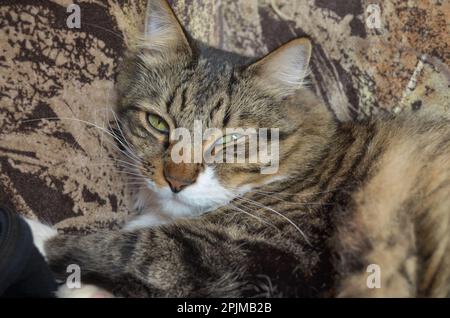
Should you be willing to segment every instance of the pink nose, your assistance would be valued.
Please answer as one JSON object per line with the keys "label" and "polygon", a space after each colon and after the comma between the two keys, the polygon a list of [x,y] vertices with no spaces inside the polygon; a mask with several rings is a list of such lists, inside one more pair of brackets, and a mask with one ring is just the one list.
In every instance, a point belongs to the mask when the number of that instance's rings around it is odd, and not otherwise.
{"label": "pink nose", "polygon": [[165,178],[169,185],[172,191],[172,192],[177,193],[194,182],[194,181],[187,180],[174,178],[170,176],[165,175]]}
{"label": "pink nose", "polygon": [[165,178],[171,189],[175,193],[181,192],[181,190],[195,182],[199,173],[200,167],[198,164],[179,163],[177,164],[171,161],[165,162],[163,173]]}

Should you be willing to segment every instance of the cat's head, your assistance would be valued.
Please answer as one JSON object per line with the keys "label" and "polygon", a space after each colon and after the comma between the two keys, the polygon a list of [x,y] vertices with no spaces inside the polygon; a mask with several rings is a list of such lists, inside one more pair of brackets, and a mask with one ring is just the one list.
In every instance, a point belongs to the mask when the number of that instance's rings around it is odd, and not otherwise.
{"label": "cat's head", "polygon": [[[149,202],[141,199],[141,206],[153,201],[163,205],[164,212],[180,215],[199,213],[224,204],[246,191],[270,182],[295,175],[306,166],[315,153],[316,145],[324,140],[330,115],[320,107],[309,91],[303,88],[311,52],[310,40],[297,38],[257,61],[210,48],[194,42],[185,32],[168,4],[161,0],[150,0],[147,10],[144,36],[125,61],[118,82],[120,101],[118,106],[124,139],[121,146],[128,152],[129,168],[137,175],[131,178],[142,188],[140,193],[148,192]],[[213,148],[211,155],[223,157],[223,151],[233,149],[246,159],[244,163],[193,162],[195,154],[189,155],[190,162],[180,162],[174,159],[174,149],[181,139],[175,137],[177,128],[185,128],[193,134],[200,122],[203,133],[208,128],[217,128],[207,139],[201,141],[201,155]],[[250,152],[250,136],[239,133],[227,134],[225,128],[241,128],[260,133],[261,128],[274,129],[267,135],[258,135],[257,140],[264,141],[269,154],[268,160],[258,160],[259,150],[265,147],[258,142],[256,155]],[[234,143],[248,146],[244,150],[235,148]],[[263,169],[273,168],[270,173],[262,173]],[[190,140],[194,148],[199,145]],[[178,149],[175,153],[186,153]]]}

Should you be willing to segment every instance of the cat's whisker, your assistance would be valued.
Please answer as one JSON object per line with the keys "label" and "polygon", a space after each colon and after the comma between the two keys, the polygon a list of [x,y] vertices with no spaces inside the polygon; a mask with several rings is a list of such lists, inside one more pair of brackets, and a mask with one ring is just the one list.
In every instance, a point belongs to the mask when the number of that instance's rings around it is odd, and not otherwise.
{"label": "cat's whisker", "polygon": [[147,182],[143,179],[142,178],[139,180],[138,180],[139,178],[135,178],[137,179],[130,179],[126,182],[123,184],[129,184],[136,183],[147,184]]}
{"label": "cat's whisker", "polygon": [[133,182],[128,182],[124,183],[125,186],[134,185],[148,186],[147,185],[145,182],[141,181],[135,181]]}
{"label": "cat's whisker", "polygon": [[146,168],[140,165],[139,165],[132,163],[122,160],[118,159],[112,159],[116,162],[123,164],[125,164],[129,166],[133,167],[137,169],[146,169]]}
{"label": "cat's whisker", "polygon": [[[121,174],[128,174],[133,173],[133,175],[137,175],[143,177],[138,170],[138,169],[134,170],[130,170],[135,168],[123,164],[117,163],[98,163],[96,164],[89,164],[83,165],[84,167],[95,166],[100,166],[117,167],[122,169],[112,169],[110,170]],[[150,173],[151,172],[146,170],[142,172],[146,172]],[[131,169],[129,170],[126,169]]]}
{"label": "cat's whisker", "polygon": [[133,170],[125,170],[129,167],[124,167],[122,166],[120,170],[113,170],[119,174],[125,175],[128,179],[131,176],[135,176],[139,178],[144,178],[144,175],[141,173],[137,171]]}
{"label": "cat's whisker", "polygon": [[[115,131],[112,127],[109,121],[108,124],[108,125],[110,133],[114,136],[113,138],[118,142],[119,142],[129,155],[133,157],[137,160],[142,162],[142,161],[132,150],[132,149],[123,143],[121,137],[117,135]],[[122,137],[127,144],[129,145],[128,141],[126,139],[123,134],[122,130],[120,128],[120,125],[119,125],[116,120],[116,124],[118,125],[118,129],[120,129],[120,132],[122,135]]]}
{"label": "cat's whisker", "polygon": [[311,242],[310,241],[307,237],[305,233],[299,228],[297,224],[287,217],[281,213],[271,208],[250,199],[244,198],[241,196],[237,196],[236,199],[241,200],[242,200],[249,203],[268,210],[276,214],[287,221],[296,228],[296,229],[303,237],[307,243],[311,246],[312,246]]}
{"label": "cat's whisker", "polygon": [[[124,159],[128,159],[132,161],[132,163],[127,161],[123,161],[126,162],[129,164],[135,163],[134,164],[138,167],[143,168],[145,167],[139,166],[142,163],[138,161],[131,157],[127,155],[127,153],[123,151],[119,148],[118,148],[116,144],[108,140],[107,140],[114,149],[121,153],[127,158]],[[114,159],[110,158],[110,160],[114,161],[118,161],[120,159]]]}
{"label": "cat's whisker", "polygon": [[[300,202],[288,201],[284,199],[271,194],[268,194],[264,192],[260,192],[257,190],[252,190],[248,193],[260,194],[259,195],[265,196],[279,200],[289,205],[301,206],[301,205],[305,206],[306,205],[312,205],[325,206],[332,205],[331,203],[313,202]],[[230,190],[231,191],[238,191],[234,189],[235,188],[223,186],[226,188]]]}
{"label": "cat's whisker", "polygon": [[288,201],[282,198],[280,198],[276,196],[264,193],[254,192],[255,193],[263,196],[267,196],[271,198],[273,198],[282,202],[283,202],[288,205],[301,206],[315,206],[313,205],[322,206],[329,206],[333,205],[332,203],[316,202],[298,202]]}
{"label": "cat's whisker", "polygon": [[98,129],[114,138],[114,135],[106,129],[94,123],[84,120],[76,118],[70,117],[43,117],[45,118],[41,118],[22,120],[18,122],[27,123],[46,120],[52,120],[56,121],[61,120],[71,120],[82,123],[87,125]]}
{"label": "cat's whisker", "polygon": [[109,141],[111,140],[106,140],[112,147],[126,158],[137,164],[142,164],[143,162],[142,160],[136,157],[132,156],[131,155],[126,149],[124,150],[120,149],[115,142]]}
{"label": "cat's whisker", "polygon": [[[70,121],[70,120],[82,123],[89,126],[97,129],[101,132],[106,134],[113,138],[115,140],[117,140],[117,136],[106,129],[94,123],[80,119],[76,118],[66,117],[42,117],[44,118],[29,119],[25,120],[21,120],[18,122],[27,123],[28,123],[47,120],[54,121],[61,121],[66,120]],[[131,155],[119,148],[115,143],[108,140],[110,145],[112,145],[114,148],[127,157],[131,160],[135,161],[137,163],[142,163],[141,159],[135,156],[136,157],[131,157]],[[119,139],[118,142],[122,144],[123,145]],[[125,150],[126,149],[128,148],[124,146]]]}
{"label": "cat's whisker", "polygon": [[[231,206],[235,211],[243,213],[252,217],[263,223],[272,227],[280,231],[280,229],[273,224],[272,224],[269,222],[262,219],[262,218],[255,215],[249,212],[244,210],[243,205],[236,202],[234,203],[236,204],[228,203],[228,206]],[[223,204],[221,201],[216,201],[214,200],[212,201],[220,206]]]}
{"label": "cat's whisker", "polygon": [[110,29],[105,28],[99,25],[85,22],[83,22],[83,24],[96,28],[100,29],[118,37],[119,39],[124,40],[124,37],[120,34],[116,32],[115,32]]}
{"label": "cat's whisker", "polygon": [[[295,197],[305,197],[314,195],[323,194],[329,193],[337,191],[342,190],[350,187],[340,187],[336,188],[333,188],[328,190],[315,192],[297,193],[293,193],[281,191],[266,191],[260,190],[257,188],[249,191],[250,193],[273,194],[287,195]],[[234,191],[238,191],[238,189],[233,187],[228,186],[227,188]]]}
{"label": "cat's whisker", "polygon": [[123,154],[126,158],[133,161],[133,162],[137,164],[141,164],[144,162],[141,160],[137,160],[132,157],[126,152],[122,151],[121,149],[116,146],[115,146],[117,150]]}
{"label": "cat's whisker", "polygon": [[257,191],[260,193],[275,194],[291,195],[289,196],[301,197],[310,196],[319,194],[323,194],[333,192],[344,188],[336,188],[334,189],[330,189],[330,190],[314,192],[300,193],[292,193],[280,191],[270,191],[254,190]]}
{"label": "cat's whisker", "polygon": [[[149,179],[145,178],[147,177],[141,174],[139,174],[140,176],[135,179],[140,179],[148,181],[147,180]],[[128,179],[133,179],[131,177]]]}
{"label": "cat's whisker", "polygon": [[[112,113],[117,126],[122,137],[128,146],[131,151],[133,147],[131,144],[130,144],[125,135],[121,127],[123,124],[118,117],[113,109],[110,109],[111,113]],[[134,152],[133,153],[135,156]]]}
{"label": "cat's whisker", "polygon": [[135,176],[140,177],[142,177],[142,175],[140,174],[127,171],[117,171],[117,172],[127,175]]}
{"label": "cat's whisker", "polygon": [[137,177],[135,178],[129,177],[128,180],[138,179],[143,180],[147,180],[145,176],[139,176],[141,177]]}
{"label": "cat's whisker", "polygon": [[[88,164],[82,165],[85,166],[115,166],[132,168],[141,169],[141,168],[146,169],[143,167],[141,167],[137,165],[135,165],[131,163],[118,161],[119,162],[104,162]],[[117,160],[111,159],[115,161]]]}
{"label": "cat's whisker", "polygon": [[234,209],[256,219],[262,223],[267,225],[280,231],[280,229],[274,225],[251,213],[242,209],[242,206],[239,206],[239,207],[230,203],[228,205],[232,207]]}
{"label": "cat's whisker", "polygon": [[[118,121],[117,120],[113,111],[111,110],[113,114],[117,128],[116,130],[112,127],[110,122],[108,122],[108,127],[110,132],[115,136],[115,140],[120,143],[123,148],[132,156],[136,158],[137,160],[141,160],[134,152],[131,145],[130,145],[123,132]],[[119,132],[120,136],[116,133]],[[125,141],[126,145],[123,143]]]}

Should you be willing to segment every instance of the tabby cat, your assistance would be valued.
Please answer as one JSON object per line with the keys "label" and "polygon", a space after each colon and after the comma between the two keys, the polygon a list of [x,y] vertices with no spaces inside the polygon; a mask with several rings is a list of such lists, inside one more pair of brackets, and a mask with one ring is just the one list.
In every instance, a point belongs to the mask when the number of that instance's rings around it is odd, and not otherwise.
{"label": "tabby cat", "polygon": [[[83,289],[70,289],[65,286],[58,292],[60,296],[173,297],[301,297],[450,296],[450,120],[437,114],[403,114],[354,122],[338,122],[327,108],[304,86],[311,50],[309,39],[295,39],[257,61],[207,47],[190,39],[165,1],[151,0],[148,6],[144,35],[126,56],[118,82],[119,102],[116,110],[119,116],[122,150],[134,159],[135,174],[145,181],[137,193],[135,209],[141,214],[120,231],[103,231],[86,235],[56,235],[56,231],[30,220],[36,244],[44,254],[57,277],[64,281],[68,264],[80,265]],[[274,127],[279,129],[279,168],[276,174],[260,174],[261,164],[238,164],[174,163],[170,155],[174,144],[170,133],[176,127],[193,128],[194,120],[201,120],[206,127]],[[380,285],[374,288],[368,282],[370,265],[380,270]],[[235,145],[227,139],[219,139],[224,148]]]}

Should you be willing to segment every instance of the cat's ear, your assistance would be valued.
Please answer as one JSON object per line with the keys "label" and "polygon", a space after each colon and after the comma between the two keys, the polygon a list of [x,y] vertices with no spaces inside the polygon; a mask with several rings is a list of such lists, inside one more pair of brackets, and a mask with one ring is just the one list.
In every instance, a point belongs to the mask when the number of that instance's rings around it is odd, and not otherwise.
{"label": "cat's ear", "polygon": [[188,40],[181,25],[170,6],[166,0],[148,0],[145,19],[143,46],[148,49],[166,54],[170,52],[174,53],[178,53],[182,51],[191,54],[191,48]]}
{"label": "cat's ear", "polygon": [[310,40],[306,38],[300,38],[291,41],[272,52],[248,67],[247,70],[256,81],[264,87],[282,96],[287,96],[292,94],[303,85],[308,74],[308,67],[312,48]]}

